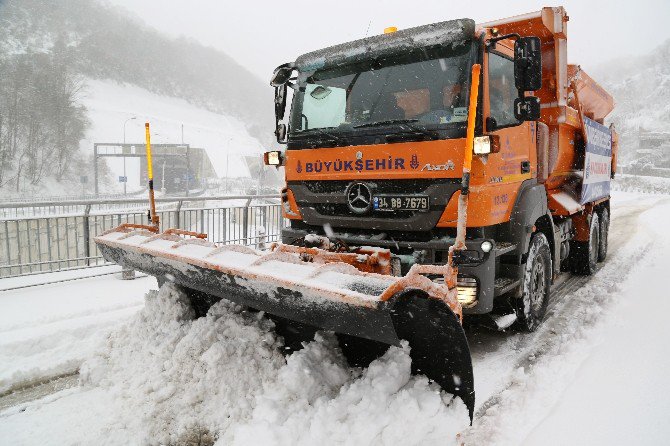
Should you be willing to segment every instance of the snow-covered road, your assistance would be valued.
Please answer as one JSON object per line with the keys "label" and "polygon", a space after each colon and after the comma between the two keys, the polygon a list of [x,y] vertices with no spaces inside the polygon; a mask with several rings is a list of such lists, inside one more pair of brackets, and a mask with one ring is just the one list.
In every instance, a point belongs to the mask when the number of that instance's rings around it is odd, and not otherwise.
{"label": "snow-covered road", "polygon": [[285,361],[278,353],[270,323],[221,303],[206,317],[193,321],[178,292],[164,288],[160,299],[152,292],[142,307],[144,291],[156,285],[149,277],[125,283],[111,276],[0,294],[0,389],[82,368],[80,385],[0,411],[0,438],[15,444],[179,444],[198,437],[224,444],[457,444],[659,444],[670,432],[664,418],[670,409],[670,388],[662,373],[670,367],[666,338],[670,330],[664,322],[670,305],[664,283],[670,237],[662,231],[670,215],[670,197],[619,192],[614,195],[610,259],[592,279],[570,278],[560,284],[545,324],[534,334],[495,333],[479,329],[470,330],[478,404],[474,427],[469,427],[461,401],[453,402],[423,377],[410,377],[408,351],[394,347],[365,371],[348,369],[329,335],[324,335]]}
{"label": "snow-covered road", "polygon": [[[76,372],[83,361],[94,353],[106,335],[121,323],[136,314],[142,307],[144,300],[143,296],[148,290],[157,286],[154,277],[141,277],[131,281],[119,280],[117,274],[30,287],[0,292],[0,395],[12,389],[61,375]],[[66,280],[74,277],[119,271],[117,266],[0,280],[0,289],[26,286],[40,281],[51,282]]]}

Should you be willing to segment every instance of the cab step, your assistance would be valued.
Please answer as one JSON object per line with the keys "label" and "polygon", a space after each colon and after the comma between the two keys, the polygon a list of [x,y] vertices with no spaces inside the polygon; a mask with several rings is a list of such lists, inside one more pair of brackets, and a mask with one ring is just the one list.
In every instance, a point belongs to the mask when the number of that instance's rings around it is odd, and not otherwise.
{"label": "cab step", "polygon": [[506,277],[500,277],[495,279],[494,286],[494,296],[497,297],[502,295],[512,290],[520,285],[521,281]]}

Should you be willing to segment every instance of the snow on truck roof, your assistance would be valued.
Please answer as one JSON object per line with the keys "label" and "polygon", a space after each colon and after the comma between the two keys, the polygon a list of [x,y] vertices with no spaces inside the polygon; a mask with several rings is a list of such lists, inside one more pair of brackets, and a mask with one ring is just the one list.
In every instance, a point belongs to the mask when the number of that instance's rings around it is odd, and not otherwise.
{"label": "snow on truck roof", "polygon": [[336,66],[346,62],[348,63],[372,57],[379,57],[404,51],[440,45],[461,46],[475,35],[475,22],[470,19],[458,19],[419,26],[402,30],[391,33],[373,36],[329,47],[304,54],[296,59],[295,66],[299,71],[309,71],[330,66]]}

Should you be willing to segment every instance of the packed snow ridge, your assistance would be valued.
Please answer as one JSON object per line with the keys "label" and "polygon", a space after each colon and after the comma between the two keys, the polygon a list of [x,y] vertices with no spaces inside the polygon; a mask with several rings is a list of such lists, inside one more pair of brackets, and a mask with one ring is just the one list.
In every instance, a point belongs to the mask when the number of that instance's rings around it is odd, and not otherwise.
{"label": "packed snow ridge", "polygon": [[333,334],[321,333],[303,349],[285,359],[280,352],[282,340],[274,335],[272,322],[261,313],[251,312],[225,301],[215,304],[204,318],[195,319],[186,295],[168,282],[161,290],[147,293],[144,309],[129,323],[111,334],[98,354],[83,365],[81,371],[83,386],[103,388],[110,398],[110,416],[114,417],[103,430],[132,432],[140,443],[161,444],[178,442],[194,431],[209,432],[217,441],[217,445],[240,444],[316,444],[320,443],[375,444],[442,444],[456,439],[459,431],[468,425],[467,410],[459,399],[454,399],[422,376],[412,376],[408,345],[394,347],[364,370],[348,368]]}

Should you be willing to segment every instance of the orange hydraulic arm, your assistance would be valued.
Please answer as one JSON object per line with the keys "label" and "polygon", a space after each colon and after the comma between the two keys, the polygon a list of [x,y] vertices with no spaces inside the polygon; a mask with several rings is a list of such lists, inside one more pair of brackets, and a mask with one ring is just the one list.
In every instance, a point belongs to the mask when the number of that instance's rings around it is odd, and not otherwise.
{"label": "orange hydraulic arm", "polygon": [[154,226],[159,227],[159,217],[156,212],[153,182],[153,175],[152,160],[150,138],[150,126],[148,121],[145,124],[146,145],[147,167],[148,179],[149,195],[150,205],[150,209],[149,213],[150,221]]}
{"label": "orange hydraulic arm", "polygon": [[[461,250],[465,248],[465,242],[468,200],[469,192],[470,173],[473,153],[473,147],[479,84],[481,68],[480,64],[474,64],[471,73],[472,79],[471,84],[468,113],[467,129],[464,156],[461,192],[458,203],[458,217],[456,241],[452,249]],[[451,259],[451,249],[450,251],[450,261]]]}

